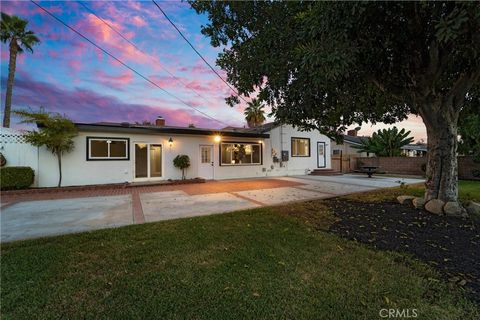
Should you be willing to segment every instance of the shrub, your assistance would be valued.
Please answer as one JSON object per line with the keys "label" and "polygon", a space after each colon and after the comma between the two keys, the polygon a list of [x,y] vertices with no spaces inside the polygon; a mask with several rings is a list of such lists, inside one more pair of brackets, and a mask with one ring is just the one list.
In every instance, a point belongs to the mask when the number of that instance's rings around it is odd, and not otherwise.
{"label": "shrub", "polygon": [[190,165],[190,160],[188,155],[178,155],[173,159],[174,166],[182,170],[182,180],[186,179],[185,178],[185,169],[189,167]]}
{"label": "shrub", "polygon": [[4,167],[0,168],[0,190],[24,189],[29,187],[33,184],[34,180],[34,172],[32,168],[28,167],[15,167]]}

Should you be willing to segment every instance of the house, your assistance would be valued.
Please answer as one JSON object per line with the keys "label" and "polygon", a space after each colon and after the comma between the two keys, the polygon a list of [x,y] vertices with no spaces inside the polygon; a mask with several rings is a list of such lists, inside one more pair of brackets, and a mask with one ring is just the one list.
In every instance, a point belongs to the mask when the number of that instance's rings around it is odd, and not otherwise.
{"label": "house", "polygon": [[[304,175],[315,169],[331,169],[330,148],[330,139],[317,131],[301,132],[291,126],[271,123],[255,128],[225,128],[219,130],[169,126],[165,124],[165,119],[159,117],[153,125],[141,125],[126,123],[75,123],[79,134],[74,140],[75,147],[73,151],[64,155],[62,159],[63,186],[168,180],[181,178],[181,171],[173,166],[173,159],[180,154],[189,155],[191,164],[186,172],[187,178],[224,179],[292,175]],[[56,158],[44,148],[38,148],[38,162],[36,166],[37,186],[43,187],[56,186],[58,179],[58,171]],[[10,159],[9,165],[16,165]]]}
{"label": "house", "polygon": [[350,157],[348,156],[357,157],[373,157],[374,154],[366,152],[357,152],[360,150],[353,147],[362,146],[362,141],[369,138],[365,136],[357,136],[357,129],[347,131],[347,135],[343,135],[343,144],[337,144],[334,139],[332,141],[331,154],[334,156]]}
{"label": "house", "polygon": [[423,143],[417,143],[415,144],[409,144],[401,147],[402,151],[402,155],[404,155],[408,157],[425,157],[427,153],[427,145]]}

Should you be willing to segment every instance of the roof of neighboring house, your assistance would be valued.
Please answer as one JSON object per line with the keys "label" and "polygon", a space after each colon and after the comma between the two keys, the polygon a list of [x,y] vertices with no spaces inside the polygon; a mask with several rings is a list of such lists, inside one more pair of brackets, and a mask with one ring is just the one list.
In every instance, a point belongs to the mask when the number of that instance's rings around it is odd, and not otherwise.
{"label": "roof of neighboring house", "polygon": [[255,132],[253,131],[247,131],[231,129],[221,129],[217,130],[213,129],[197,128],[170,126],[140,125],[127,123],[128,122],[122,123],[101,122],[99,123],[75,123],[75,125],[79,131],[96,132],[100,131],[105,132],[119,133],[152,134],[152,135],[159,134],[174,134],[197,135],[218,135],[234,137],[257,138],[269,138],[269,134]]}
{"label": "roof of neighboring house", "polygon": [[401,148],[401,149],[406,150],[419,151],[423,151],[427,152],[427,145],[425,144],[409,144],[402,147]]}
{"label": "roof of neighboring house", "polygon": [[357,136],[343,135],[344,142],[351,144],[357,145],[361,145],[363,141],[367,140],[370,137],[366,136]]}

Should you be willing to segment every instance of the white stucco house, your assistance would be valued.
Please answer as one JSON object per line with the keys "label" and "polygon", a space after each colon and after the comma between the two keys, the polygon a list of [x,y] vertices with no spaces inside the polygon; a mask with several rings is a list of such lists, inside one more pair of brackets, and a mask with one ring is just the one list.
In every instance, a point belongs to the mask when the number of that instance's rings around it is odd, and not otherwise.
{"label": "white stucco house", "polygon": [[[75,123],[79,133],[75,140],[75,147],[73,151],[64,155],[62,159],[63,175],[62,186],[72,186],[115,183],[155,181],[181,178],[181,171],[173,166],[173,159],[181,153],[189,156],[191,164],[186,172],[187,178],[224,179],[294,175],[304,175],[315,169],[331,169],[331,140],[317,131],[304,132],[299,131],[291,126],[271,123],[255,128],[235,128],[229,127],[218,130],[167,126],[164,119],[159,116],[154,125],[149,126],[124,123]],[[56,186],[58,179],[58,171],[56,158],[44,148],[36,148],[38,163],[29,165],[35,168],[36,185],[40,187]],[[14,160],[9,158],[9,152],[6,151],[7,165],[16,165]]]}

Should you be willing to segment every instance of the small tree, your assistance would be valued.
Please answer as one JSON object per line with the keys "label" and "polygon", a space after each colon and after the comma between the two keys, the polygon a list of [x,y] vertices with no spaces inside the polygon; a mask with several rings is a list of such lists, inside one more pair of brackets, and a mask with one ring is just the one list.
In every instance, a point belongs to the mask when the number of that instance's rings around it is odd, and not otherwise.
{"label": "small tree", "polygon": [[366,139],[362,141],[362,145],[358,146],[353,146],[353,148],[359,149],[358,152],[364,152],[373,153],[377,156],[384,157],[392,157],[401,155],[401,147],[413,142],[414,139],[411,137],[407,137],[410,135],[410,131],[405,131],[405,129],[401,129],[399,132],[397,127],[386,129],[376,131],[378,132],[373,133],[372,137]]}
{"label": "small tree", "polygon": [[190,165],[190,160],[188,155],[178,155],[173,159],[174,166],[182,170],[182,180],[185,180],[185,169],[187,169]]}
{"label": "small tree", "polygon": [[21,123],[32,123],[37,124],[39,131],[30,131],[25,137],[27,142],[37,147],[44,146],[49,150],[57,157],[59,173],[58,187],[61,187],[62,175],[62,164],[61,162],[62,154],[67,153],[73,150],[74,146],[73,138],[77,135],[77,131],[72,121],[57,113],[48,113],[43,111],[37,112],[17,111],[14,113],[25,119]]}

